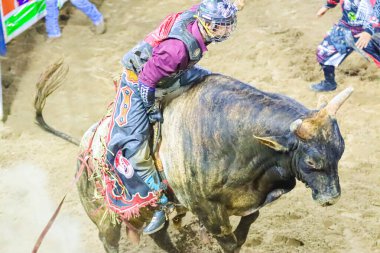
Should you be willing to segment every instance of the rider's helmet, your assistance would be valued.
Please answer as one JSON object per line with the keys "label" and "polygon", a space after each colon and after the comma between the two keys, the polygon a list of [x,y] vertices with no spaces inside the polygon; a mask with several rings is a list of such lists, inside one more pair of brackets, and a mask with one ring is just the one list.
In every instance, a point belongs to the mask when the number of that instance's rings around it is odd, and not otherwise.
{"label": "rider's helmet", "polygon": [[228,0],[203,0],[199,7],[197,11],[197,18],[209,37],[210,42],[220,42],[226,40],[236,28],[237,20],[237,9],[235,5]]}

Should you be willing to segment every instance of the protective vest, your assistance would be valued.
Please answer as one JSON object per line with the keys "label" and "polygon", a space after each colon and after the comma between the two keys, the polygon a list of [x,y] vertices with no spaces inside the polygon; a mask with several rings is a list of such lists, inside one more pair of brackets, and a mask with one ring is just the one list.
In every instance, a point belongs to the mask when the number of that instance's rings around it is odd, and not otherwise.
{"label": "protective vest", "polygon": [[[189,56],[190,61],[187,69],[188,69],[195,65],[202,57],[202,51],[196,39],[187,29],[187,27],[190,23],[195,21],[194,15],[197,13],[188,10],[182,13],[178,13],[170,15],[162,22],[158,28],[149,34],[143,41],[139,43],[123,57],[122,62],[125,68],[133,71],[137,74],[140,73],[144,65],[152,55],[153,48],[159,45],[163,41],[170,38],[181,40],[186,46]],[[182,70],[167,77],[163,78],[158,82],[157,87],[166,88],[172,84],[174,80],[178,78],[186,70]]]}

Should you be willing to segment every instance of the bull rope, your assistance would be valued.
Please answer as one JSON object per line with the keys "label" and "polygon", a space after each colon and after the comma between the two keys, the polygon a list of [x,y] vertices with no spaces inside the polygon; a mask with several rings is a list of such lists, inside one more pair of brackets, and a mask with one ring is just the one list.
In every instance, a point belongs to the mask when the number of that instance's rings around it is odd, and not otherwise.
{"label": "bull rope", "polygon": [[40,246],[47,233],[50,229],[58,215],[60,211],[66,197],[74,185],[79,179],[82,174],[85,167],[89,170],[87,162],[85,160],[88,160],[89,156],[86,156],[84,160],[82,162],[82,164],[77,173],[75,177],[72,181],[67,190],[66,193],[60,202],[57,208],[39,236],[33,248],[32,253],[37,253]]}

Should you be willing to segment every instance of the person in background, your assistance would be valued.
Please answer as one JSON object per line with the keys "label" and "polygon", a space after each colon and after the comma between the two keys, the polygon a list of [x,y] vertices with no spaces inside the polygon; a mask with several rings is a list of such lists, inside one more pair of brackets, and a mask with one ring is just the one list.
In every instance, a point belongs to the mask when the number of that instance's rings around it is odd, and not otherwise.
{"label": "person in background", "polygon": [[325,79],[318,83],[311,86],[311,89],[315,91],[331,91],[336,89],[337,85],[335,78],[335,68],[345,60],[347,56],[351,54],[354,50],[358,52],[365,58],[367,53],[379,68],[380,66],[380,38],[378,34],[380,31],[380,0],[327,0],[326,5],[321,8],[317,13],[318,18],[322,16],[331,8],[333,8],[341,1],[343,15],[338,24],[334,25],[317,49],[317,59],[323,70]]}
{"label": "person in background", "polygon": [[[97,34],[102,34],[106,32],[106,28],[103,16],[99,11],[94,4],[91,3],[87,0],[69,0],[72,4],[86,15],[91,20],[95,27],[94,32]],[[59,25],[59,15],[58,0],[46,0],[46,9],[47,13],[45,18],[46,22],[46,30],[48,38],[52,39],[57,38],[61,36],[61,31]]]}

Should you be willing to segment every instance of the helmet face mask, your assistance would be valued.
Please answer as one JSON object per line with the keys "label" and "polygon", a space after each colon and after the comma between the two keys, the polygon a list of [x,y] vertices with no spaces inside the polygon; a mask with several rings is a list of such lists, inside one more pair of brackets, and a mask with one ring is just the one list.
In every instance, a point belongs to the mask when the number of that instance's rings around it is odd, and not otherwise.
{"label": "helmet face mask", "polygon": [[235,30],[237,23],[237,16],[236,18],[237,9],[234,4],[227,0],[203,0],[198,9],[197,14],[197,18],[205,30],[211,42],[220,42],[225,40],[230,37],[232,32]]}
{"label": "helmet face mask", "polygon": [[220,42],[225,40],[230,37],[232,33],[236,28],[236,23],[237,25],[236,19],[235,22],[231,22],[217,23],[214,22],[210,23],[210,27],[209,30],[211,30],[213,43],[214,42]]}

